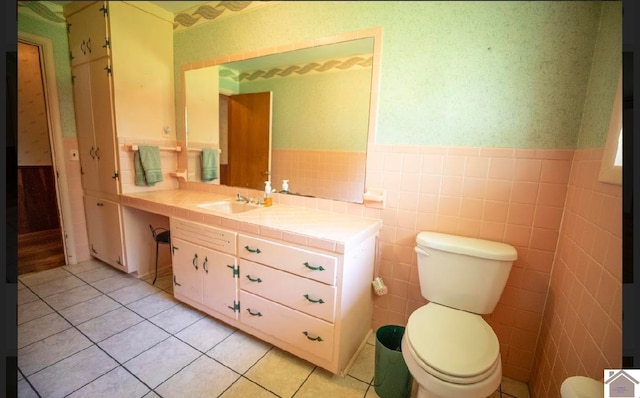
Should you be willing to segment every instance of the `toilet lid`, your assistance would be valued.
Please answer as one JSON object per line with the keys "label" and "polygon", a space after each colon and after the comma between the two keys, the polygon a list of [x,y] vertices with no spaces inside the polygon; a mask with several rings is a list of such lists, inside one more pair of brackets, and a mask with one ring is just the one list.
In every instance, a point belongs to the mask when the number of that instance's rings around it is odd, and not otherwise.
{"label": "toilet lid", "polygon": [[413,312],[409,318],[405,332],[409,343],[420,360],[428,368],[433,368],[439,373],[456,378],[472,378],[494,370],[499,357],[499,342],[491,327],[479,315],[447,307],[433,303],[429,303]]}

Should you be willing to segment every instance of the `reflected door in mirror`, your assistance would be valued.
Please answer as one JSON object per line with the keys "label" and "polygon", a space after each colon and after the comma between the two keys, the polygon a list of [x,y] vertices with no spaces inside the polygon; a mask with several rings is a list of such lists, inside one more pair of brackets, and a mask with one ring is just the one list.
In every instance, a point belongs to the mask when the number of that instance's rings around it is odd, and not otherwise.
{"label": "reflected door in mirror", "polygon": [[233,95],[228,97],[228,158],[227,173],[229,181],[222,184],[260,190],[264,189],[264,182],[269,180],[270,170],[272,98],[272,92],[257,93]]}

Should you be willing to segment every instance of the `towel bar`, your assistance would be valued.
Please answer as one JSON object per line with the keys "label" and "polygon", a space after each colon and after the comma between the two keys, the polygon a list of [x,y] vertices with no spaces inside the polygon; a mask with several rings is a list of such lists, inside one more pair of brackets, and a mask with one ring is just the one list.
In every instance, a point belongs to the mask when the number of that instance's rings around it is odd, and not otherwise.
{"label": "towel bar", "polygon": [[[175,146],[171,147],[159,147],[159,150],[164,151],[172,151],[181,152],[182,148],[179,146]],[[129,151],[134,152],[138,150],[139,148],[139,146],[134,144],[135,145],[131,145],[124,147]]]}

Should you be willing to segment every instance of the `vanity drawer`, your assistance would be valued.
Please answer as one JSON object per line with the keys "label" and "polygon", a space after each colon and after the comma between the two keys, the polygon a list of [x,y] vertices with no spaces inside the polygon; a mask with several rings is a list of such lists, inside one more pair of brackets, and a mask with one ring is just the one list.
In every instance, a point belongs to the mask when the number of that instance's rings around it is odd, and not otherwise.
{"label": "vanity drawer", "polygon": [[334,328],[333,324],[321,320],[291,309],[244,291],[240,291],[240,301],[241,309],[240,318],[241,322],[295,346],[304,351],[331,362],[333,356],[333,340]]}
{"label": "vanity drawer", "polygon": [[200,245],[209,248],[235,255],[236,251],[237,233],[203,224],[176,218],[170,218],[170,226],[172,238],[180,238]]}
{"label": "vanity drawer", "polygon": [[239,247],[239,256],[248,260],[263,264],[307,278],[315,280],[331,285],[335,285],[336,281],[337,257],[324,254],[248,236],[243,235],[239,235],[238,239]]}
{"label": "vanity drawer", "polygon": [[334,322],[335,310],[336,287],[298,276],[246,260],[240,259],[240,289],[241,289],[277,302],[284,305],[330,322]]}

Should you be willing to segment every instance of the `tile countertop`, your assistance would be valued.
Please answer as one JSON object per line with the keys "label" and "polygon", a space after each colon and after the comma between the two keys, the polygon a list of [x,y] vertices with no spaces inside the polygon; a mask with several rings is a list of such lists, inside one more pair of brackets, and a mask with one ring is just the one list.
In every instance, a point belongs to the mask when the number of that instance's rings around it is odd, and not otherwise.
{"label": "tile countertop", "polygon": [[232,197],[212,193],[182,189],[136,193],[120,194],[121,205],[171,217],[176,217],[202,223],[249,233],[271,239],[277,239],[296,244],[300,244],[323,250],[339,253],[344,253],[345,246],[357,243],[377,233],[382,225],[381,220],[303,208],[274,203],[271,207],[259,207],[254,210],[240,213],[220,213],[200,208],[198,204],[224,200],[236,200]]}

